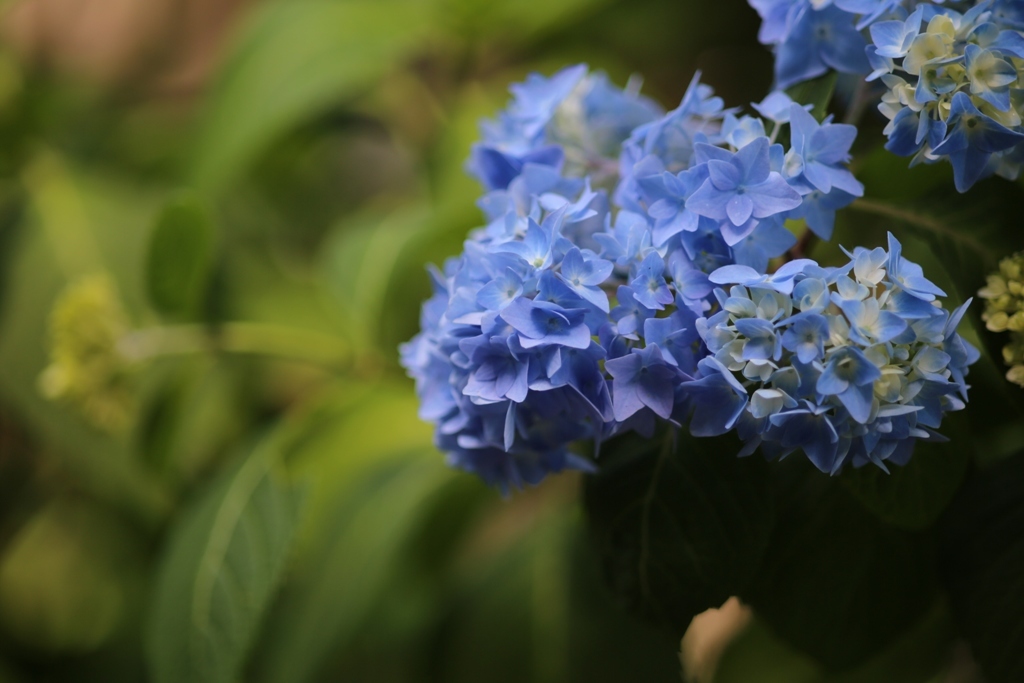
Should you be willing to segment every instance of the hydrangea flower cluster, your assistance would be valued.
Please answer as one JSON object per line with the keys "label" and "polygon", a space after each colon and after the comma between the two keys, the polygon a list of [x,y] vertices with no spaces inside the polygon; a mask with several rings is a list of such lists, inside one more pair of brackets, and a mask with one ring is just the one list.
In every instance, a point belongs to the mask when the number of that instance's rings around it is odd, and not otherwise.
{"label": "hydrangea flower cluster", "polygon": [[1011,341],[1002,349],[1005,364],[1011,368],[1005,373],[1008,381],[1024,387],[1024,254],[1016,254],[1001,261],[998,272],[987,277],[987,286],[979,291],[979,295],[986,300],[986,307],[982,317],[988,330],[995,332],[1009,332]]}
{"label": "hydrangea flower cluster", "polygon": [[880,77],[887,90],[878,109],[891,121],[885,131],[889,139],[886,148],[897,154],[914,157],[914,162],[933,162],[946,157],[953,165],[956,188],[963,193],[981,178],[997,173],[1012,180],[1019,176],[1024,156],[1024,127],[1021,71],[1024,66],[1024,33],[1020,31],[1024,10],[1019,2],[1012,6],[1003,4],[999,13],[991,1],[979,3],[962,14],[947,7],[920,5],[905,19],[880,22],[871,26],[873,49],[870,54],[874,70],[869,78]]}
{"label": "hydrangea flower cluster", "polygon": [[[771,46],[776,55],[775,68],[777,87],[787,88],[797,83],[823,75],[830,70],[848,74],[867,75],[874,67],[875,48],[870,47],[868,29],[877,23],[904,19],[925,4],[924,0],[747,0],[763,19],[758,38],[763,44]],[[931,0],[926,20],[943,5],[950,11],[967,12],[976,6],[990,6],[992,19],[1005,27],[1024,28],[1024,12],[1018,0]]]}
{"label": "hydrangea flower cluster", "polygon": [[[707,383],[709,346],[697,323],[720,307],[710,275],[731,267],[762,274],[797,242],[784,222],[801,218],[819,237],[831,237],[835,211],[862,194],[862,187],[846,167],[856,128],[817,119],[780,92],[753,106],[762,117],[738,115],[695,77],[678,108],[665,114],[633,89],[617,90],[602,76],[574,66],[549,78],[533,75],[524,85],[512,86],[513,102],[498,120],[484,126],[484,140],[474,147],[468,168],[489,190],[479,202],[488,222],[469,236],[462,255],[434,273],[434,295],[423,307],[421,333],[402,347],[402,363],[417,383],[422,417],[437,424],[436,441],[452,463],[503,489],[537,483],[547,474],[568,468],[589,469],[592,463],[569,450],[580,439],[596,442],[630,429],[651,436],[660,421],[707,434],[706,411],[686,386]],[[791,143],[788,150],[774,140],[787,124]]]}
{"label": "hydrangea flower cluster", "polygon": [[638,94],[639,84],[632,84],[624,90],[614,87],[603,73],[589,73],[586,65],[576,65],[548,78],[532,73],[524,83],[510,86],[514,100],[496,121],[486,121],[482,126],[483,140],[473,147],[468,169],[489,191],[506,188],[530,163],[562,168],[569,177],[590,177],[595,186],[603,186],[615,177],[621,143],[633,129],[662,115],[663,111],[660,105]]}
{"label": "hydrangea flower cluster", "polygon": [[886,470],[886,462],[902,465],[908,461],[917,440],[941,440],[938,432],[944,413],[965,407],[967,368],[980,354],[955,331],[969,302],[948,313],[935,298],[945,293],[923,276],[921,267],[902,257],[900,244],[890,233],[888,250],[856,248],[847,266],[827,269],[807,259],[793,260],[768,276],[741,266],[727,266],[712,273],[711,281],[730,288],[714,290],[721,310],[696,324],[710,354],[699,362],[702,376],[682,389],[694,398],[695,414],[690,428],[696,433],[711,435],[735,430],[746,443],[743,455],[759,448],[769,458],[779,458],[800,448],[821,471],[835,473],[847,463],[857,467],[871,462]]}
{"label": "hydrangea flower cluster", "polygon": [[1020,76],[1024,62],[1024,4],[1016,0],[934,0],[930,4],[917,0],[748,0],[763,19],[759,36],[762,42],[774,47],[776,84],[782,89],[830,71],[867,76],[868,82],[880,79],[885,89],[878,109],[889,119],[886,148],[899,155],[914,157],[912,163],[932,163],[944,158],[952,162],[957,190],[964,192],[980,179],[995,173],[1013,180],[1019,176],[1024,156],[1024,100],[1018,95],[1024,88]]}

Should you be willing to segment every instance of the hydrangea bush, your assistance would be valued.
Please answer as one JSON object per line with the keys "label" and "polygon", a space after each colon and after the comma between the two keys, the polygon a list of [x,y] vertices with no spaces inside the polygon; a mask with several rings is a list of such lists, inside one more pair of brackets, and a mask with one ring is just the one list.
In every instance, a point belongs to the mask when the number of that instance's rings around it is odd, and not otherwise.
{"label": "hydrangea bush", "polygon": [[[996,425],[1019,398],[984,396],[989,414],[947,419],[968,410],[970,368],[1001,342],[970,329],[967,319],[982,319],[990,332],[1013,334],[1002,350],[1010,382],[1023,384],[1021,258],[1009,257],[980,293],[988,309],[972,312],[970,293],[1009,246],[992,245],[933,214],[989,176],[1017,179],[1024,149],[1024,3],[996,0],[924,3],[913,0],[748,0],[763,20],[758,38],[774,52],[774,91],[748,108],[730,106],[695,74],[678,106],[666,112],[632,81],[623,90],[582,64],[512,86],[513,99],[474,146],[466,169],[483,185],[483,225],[470,234],[461,254],[432,272],[433,295],[422,308],[421,332],[401,348],[401,363],[416,382],[421,417],[435,425],[435,443],[453,466],[474,473],[506,494],[566,469],[585,471],[584,505],[612,590],[637,612],[682,634],[697,613],[738,595],[771,627],[830,669],[845,669],[881,651],[923,617],[939,573],[965,637],[983,652],[987,625],[971,619],[984,564],[961,560],[948,549],[976,534],[979,525],[945,523],[942,568],[933,568],[934,549],[923,531],[955,518],[974,489],[964,484],[974,446],[964,432]],[[897,207],[872,197],[854,171],[889,154],[912,157],[911,166],[947,160],[952,170],[933,206]],[[852,556],[864,560],[844,587],[821,577],[848,565]],[[879,581],[900,596],[884,603],[860,592]],[[1017,680],[1012,673],[980,655],[993,680]],[[798,614],[828,618],[808,630]],[[854,155],[884,145],[867,163]],[[831,245],[839,216],[844,244]]]}

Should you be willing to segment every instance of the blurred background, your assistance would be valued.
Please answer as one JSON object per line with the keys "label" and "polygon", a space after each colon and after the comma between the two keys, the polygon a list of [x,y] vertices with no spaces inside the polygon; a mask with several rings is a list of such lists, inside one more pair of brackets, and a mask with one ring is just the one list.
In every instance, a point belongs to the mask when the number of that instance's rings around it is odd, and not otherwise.
{"label": "blurred background", "polygon": [[[564,475],[509,499],[446,467],[417,416],[414,389],[397,364],[397,345],[417,332],[419,303],[430,293],[425,265],[458,253],[467,231],[479,223],[479,186],[462,172],[480,120],[505,106],[508,83],[584,61],[621,83],[639,73],[645,93],[672,108],[698,69],[730,106],[761,99],[771,84],[771,55],[755,41],[759,18],[741,0],[21,0],[0,6],[0,682],[41,681],[465,682],[680,681],[680,643],[627,617],[610,598],[580,519],[576,476]],[[734,604],[686,643],[705,682],[723,637],[750,621]],[[789,664],[786,682],[824,680],[813,666],[752,625],[747,641],[778,649]]]}

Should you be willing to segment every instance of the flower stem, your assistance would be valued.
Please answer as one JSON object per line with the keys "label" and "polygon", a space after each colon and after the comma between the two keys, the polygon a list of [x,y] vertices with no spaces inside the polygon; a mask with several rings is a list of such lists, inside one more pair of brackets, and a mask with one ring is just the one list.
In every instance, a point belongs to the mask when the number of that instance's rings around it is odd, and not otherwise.
{"label": "flower stem", "polygon": [[846,124],[857,125],[862,117],[869,103],[874,97],[873,88],[873,84],[861,79],[855,90],[843,121]]}

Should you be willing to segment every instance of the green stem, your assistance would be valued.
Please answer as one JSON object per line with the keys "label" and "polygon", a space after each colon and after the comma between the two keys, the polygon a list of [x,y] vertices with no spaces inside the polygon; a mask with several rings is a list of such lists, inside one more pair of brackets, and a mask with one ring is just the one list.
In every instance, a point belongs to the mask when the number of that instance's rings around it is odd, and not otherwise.
{"label": "green stem", "polygon": [[862,79],[857,85],[843,121],[843,123],[853,125],[858,125],[868,105],[874,99],[872,84]]}
{"label": "green stem", "polygon": [[183,325],[151,328],[132,331],[120,340],[119,349],[124,356],[134,361],[142,361],[162,356],[217,352],[273,356],[338,369],[351,363],[351,353],[346,343],[337,337],[316,332],[271,324],[244,322],[227,322],[213,328],[200,325]]}
{"label": "green stem", "polygon": [[815,244],[816,237],[809,227],[804,226],[804,232],[800,236],[796,244],[788,250],[783,259],[787,262],[798,259],[807,258],[808,254]]}

